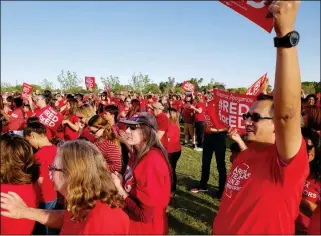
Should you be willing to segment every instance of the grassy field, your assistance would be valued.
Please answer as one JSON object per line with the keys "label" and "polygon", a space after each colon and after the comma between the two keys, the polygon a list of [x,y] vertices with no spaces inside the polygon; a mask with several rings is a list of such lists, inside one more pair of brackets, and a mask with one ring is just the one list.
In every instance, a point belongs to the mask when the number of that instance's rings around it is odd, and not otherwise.
{"label": "grassy field", "polygon": [[[209,193],[190,193],[190,188],[198,184],[201,176],[201,158],[202,152],[197,152],[190,148],[183,147],[182,154],[177,165],[177,187],[176,196],[172,198],[168,212],[169,228],[169,234],[187,234],[191,235],[202,234],[211,234],[213,220],[218,210],[219,202],[212,197],[218,189],[218,173],[216,167],[215,157],[213,156],[211,167],[211,174],[209,182]],[[230,152],[227,148],[226,157],[227,169],[230,170],[230,164],[229,160]]]}

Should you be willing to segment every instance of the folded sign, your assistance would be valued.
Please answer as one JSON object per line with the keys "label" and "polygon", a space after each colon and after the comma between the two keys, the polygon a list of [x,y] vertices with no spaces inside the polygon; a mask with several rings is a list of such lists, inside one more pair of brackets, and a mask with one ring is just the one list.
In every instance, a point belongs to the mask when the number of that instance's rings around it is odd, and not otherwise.
{"label": "folded sign", "polygon": [[266,18],[266,16],[268,12],[268,8],[269,7],[264,4],[265,0],[240,0],[236,1],[230,0],[218,0],[222,3],[247,18],[261,27],[268,32],[271,33],[271,32],[273,28],[273,19],[271,18]]}
{"label": "folded sign", "polygon": [[186,91],[187,91],[191,92],[195,90],[195,85],[187,81],[185,81],[184,83],[183,81],[182,88],[183,89]]}
{"label": "folded sign", "polygon": [[64,118],[63,115],[54,110],[51,106],[47,106],[47,108],[39,115],[39,119],[40,123],[41,123],[53,131],[55,131],[58,129],[62,122]]}
{"label": "folded sign", "polygon": [[95,88],[95,77],[85,77],[85,84],[87,89],[91,89],[90,88],[92,89]]}
{"label": "folded sign", "polygon": [[247,95],[257,96],[258,95],[263,92],[264,86],[262,86],[266,83],[267,77],[267,73],[265,74],[256,81],[245,93]]}
{"label": "folded sign", "polygon": [[238,129],[239,133],[245,134],[245,127],[243,118],[243,114],[248,112],[251,105],[256,101],[256,97],[254,96],[231,93],[225,91],[214,89],[214,96],[216,111],[218,115],[219,121],[226,126],[229,126]]}

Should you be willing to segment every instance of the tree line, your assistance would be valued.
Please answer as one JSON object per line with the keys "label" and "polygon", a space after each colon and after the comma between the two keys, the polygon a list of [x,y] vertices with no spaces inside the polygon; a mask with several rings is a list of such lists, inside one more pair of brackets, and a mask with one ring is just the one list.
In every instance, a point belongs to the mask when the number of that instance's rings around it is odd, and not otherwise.
{"label": "tree line", "polygon": [[[112,92],[129,91],[141,92],[145,94],[150,92],[155,94],[162,93],[183,93],[182,83],[176,82],[174,77],[168,77],[167,80],[163,81],[158,84],[153,82],[148,74],[138,73],[139,74],[134,73],[127,83],[129,84],[121,84],[118,76],[111,75],[106,77],[101,77],[100,80],[104,86],[103,91],[107,85]],[[84,78],[79,77],[76,72],[65,71],[63,69],[60,74],[56,77],[60,85],[60,88],[55,88],[54,83],[50,80],[46,78],[42,80],[40,84],[31,84],[35,90],[39,90],[42,91],[46,89],[58,92],[79,93],[85,93],[89,92],[80,85],[84,83]],[[204,78],[191,78],[186,80],[195,85],[195,91],[202,91],[212,89],[216,86],[221,85],[225,85],[224,83],[217,81],[212,78],[208,84],[203,84]],[[302,88],[306,94],[321,92],[321,82],[302,82]],[[22,85],[13,86],[9,83],[5,82],[1,82],[1,93],[17,91],[21,91]],[[232,88],[226,89],[230,92],[243,93],[248,89],[245,86],[240,88]],[[96,82],[94,93],[99,89]],[[271,90],[271,85],[268,90]]]}

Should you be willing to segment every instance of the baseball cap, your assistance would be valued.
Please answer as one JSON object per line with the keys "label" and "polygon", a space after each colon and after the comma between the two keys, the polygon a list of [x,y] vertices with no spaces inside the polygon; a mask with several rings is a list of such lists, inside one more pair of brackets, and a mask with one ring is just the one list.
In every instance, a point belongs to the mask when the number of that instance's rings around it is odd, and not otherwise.
{"label": "baseball cap", "polygon": [[140,124],[145,125],[150,127],[156,131],[157,131],[158,128],[157,123],[155,116],[147,112],[142,112],[138,113],[133,116],[128,120],[119,121],[119,123],[122,123],[130,125],[138,125]]}

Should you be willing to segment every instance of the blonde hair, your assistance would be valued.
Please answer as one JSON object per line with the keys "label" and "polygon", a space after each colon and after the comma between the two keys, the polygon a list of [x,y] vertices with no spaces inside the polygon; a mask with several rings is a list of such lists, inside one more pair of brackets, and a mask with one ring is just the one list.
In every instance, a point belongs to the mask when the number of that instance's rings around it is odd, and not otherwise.
{"label": "blonde hair", "polygon": [[170,116],[169,118],[170,122],[175,123],[179,124],[177,123],[179,123],[178,114],[176,109],[170,108],[168,111],[168,112]]}
{"label": "blonde hair", "polygon": [[80,106],[76,114],[77,116],[82,117],[88,119],[89,119],[95,115],[96,115],[96,113],[94,109],[91,105],[87,104],[83,104],[85,105]]}
{"label": "blonde hair", "polygon": [[95,201],[97,200],[107,204],[113,208],[122,208],[124,205],[124,201],[120,195],[118,195],[118,191],[114,184],[111,176],[106,166],[105,160],[97,147],[93,144],[87,141],[81,140],[75,140],[66,142],[58,147],[58,155],[61,159],[62,167],[64,169],[68,184],[67,189],[66,202],[67,210],[72,213],[72,220],[77,221],[82,221],[87,218],[88,211],[94,208],[96,204]]}

